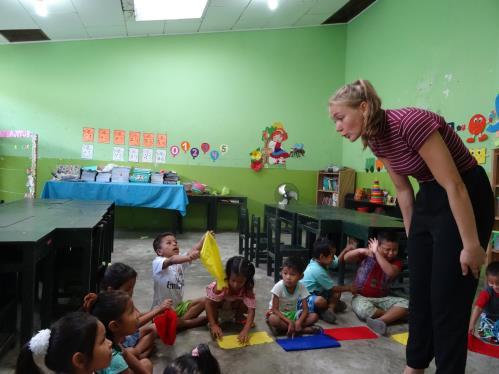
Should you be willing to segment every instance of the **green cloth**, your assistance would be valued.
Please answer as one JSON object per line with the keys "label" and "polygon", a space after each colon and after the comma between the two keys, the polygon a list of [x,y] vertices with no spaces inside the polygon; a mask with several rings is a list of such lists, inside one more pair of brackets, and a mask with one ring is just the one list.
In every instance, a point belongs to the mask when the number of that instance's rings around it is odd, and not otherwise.
{"label": "green cloth", "polygon": [[296,321],[297,319],[297,311],[286,311],[281,313],[287,318],[292,321]]}
{"label": "green cloth", "polygon": [[176,305],[178,306],[175,307],[175,311],[178,317],[181,318],[187,311],[191,302],[190,300],[186,300],[188,301],[183,301]]}

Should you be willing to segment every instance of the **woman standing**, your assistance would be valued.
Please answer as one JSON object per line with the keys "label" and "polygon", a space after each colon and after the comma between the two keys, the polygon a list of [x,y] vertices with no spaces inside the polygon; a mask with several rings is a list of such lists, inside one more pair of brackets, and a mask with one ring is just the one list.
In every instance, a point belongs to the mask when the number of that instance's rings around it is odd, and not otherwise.
{"label": "woman standing", "polygon": [[[360,138],[384,164],[395,186],[408,238],[408,247],[410,282],[409,337],[406,354],[407,365],[404,373],[422,373],[434,357],[438,373],[464,373],[467,353],[467,331],[472,303],[476,289],[481,265],[484,263],[486,247],[490,236],[494,218],[493,195],[486,173],[477,163],[458,136],[442,117],[432,112],[416,108],[406,108],[394,110],[382,110],[380,98],[368,80],[358,80],[339,89],[329,100],[329,109],[331,117],[336,124],[336,131],[353,142]],[[408,175],[416,178],[421,187],[415,199]]]}

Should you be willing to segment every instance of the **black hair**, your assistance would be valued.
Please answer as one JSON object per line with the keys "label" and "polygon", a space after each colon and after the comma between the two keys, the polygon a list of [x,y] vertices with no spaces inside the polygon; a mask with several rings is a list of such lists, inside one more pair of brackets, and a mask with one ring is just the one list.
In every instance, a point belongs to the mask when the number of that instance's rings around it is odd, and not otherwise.
{"label": "black hair", "polygon": [[91,293],[85,296],[83,307],[84,310],[98,318],[104,325],[106,329],[106,334],[107,338],[113,341],[113,337],[112,333],[109,329],[109,323],[120,319],[126,310],[130,297],[126,292],[119,290],[113,290],[109,291],[104,291],[97,294]]}
{"label": "black hair", "polygon": [[158,249],[160,249],[161,240],[165,237],[168,236],[172,236],[175,238],[176,238],[175,234],[171,232],[164,232],[158,235],[157,235],[153,242],[153,248],[156,253],[157,253]]}
{"label": "black hair", "polygon": [[300,274],[303,274],[304,271],[306,266],[305,263],[301,257],[297,256],[292,256],[285,258],[282,264],[282,268],[286,267],[292,269],[296,271]]}
{"label": "black hair", "polygon": [[380,243],[383,242],[393,242],[398,243],[398,235],[396,232],[392,231],[385,231],[383,232],[379,232],[377,236],[377,238]]}
{"label": "black hair", "polygon": [[193,355],[193,353],[188,353],[178,357],[165,368],[163,374],[221,374],[221,372],[218,361],[211,353],[209,347],[205,344],[200,344],[192,351],[197,351],[197,353]]}
{"label": "black hair", "polygon": [[245,290],[249,292],[253,292],[254,284],[255,266],[249,261],[241,256],[236,256],[229,258],[226,264],[226,275],[228,280],[232,274],[246,277],[246,281],[244,285]]}
{"label": "black hair", "polygon": [[117,291],[120,287],[124,284],[131,279],[135,279],[137,276],[137,272],[131,267],[125,264],[121,263],[113,263],[104,268],[105,270],[103,273],[100,283],[100,289],[104,291],[110,288]]}
{"label": "black hair", "polygon": [[[79,312],[73,312],[64,316],[51,325],[50,330],[50,337],[44,364],[50,369],[56,372],[71,373],[74,369],[72,363],[73,354],[81,352],[89,363],[92,359],[94,346],[97,334],[98,322],[97,318],[87,313]],[[37,374],[42,372],[33,360],[32,352],[29,347],[29,341],[22,348],[17,359],[16,370],[16,374]]]}
{"label": "black hair", "polygon": [[499,274],[499,261],[495,261],[490,263],[489,263],[487,267],[486,268],[486,275],[489,276],[498,276]]}
{"label": "black hair", "polygon": [[321,254],[325,256],[326,257],[332,254],[335,252],[336,248],[333,242],[331,241],[326,237],[320,237],[314,242],[312,252],[312,256],[315,260],[319,258]]}

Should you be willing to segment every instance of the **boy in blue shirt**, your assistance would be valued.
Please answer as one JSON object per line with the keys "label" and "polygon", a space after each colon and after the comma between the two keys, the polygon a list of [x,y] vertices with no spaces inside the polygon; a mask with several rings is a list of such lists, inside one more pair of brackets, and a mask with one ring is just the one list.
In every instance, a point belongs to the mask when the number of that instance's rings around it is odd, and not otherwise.
{"label": "boy in blue shirt", "polygon": [[356,289],[354,285],[335,286],[333,281],[328,271],[330,267],[337,267],[338,262],[342,260],[342,255],[349,250],[348,245],[340,256],[339,260],[335,255],[336,249],[333,243],[326,238],[318,238],[314,244],[312,252],[312,258],[305,271],[301,281],[305,286],[311,295],[308,300],[309,311],[318,313],[321,319],[329,323],[334,323],[336,320],[336,313],[342,312],[346,309],[346,305],[340,298],[342,292],[347,292],[356,293]]}

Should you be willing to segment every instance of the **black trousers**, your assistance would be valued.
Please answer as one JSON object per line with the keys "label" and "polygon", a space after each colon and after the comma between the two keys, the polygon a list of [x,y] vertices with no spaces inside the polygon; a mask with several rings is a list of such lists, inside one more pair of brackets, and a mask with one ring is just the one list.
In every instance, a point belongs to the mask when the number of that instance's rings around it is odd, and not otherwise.
{"label": "black trousers", "polygon": [[[408,240],[408,255],[410,279],[409,338],[406,353],[408,366],[417,369],[426,369],[434,356],[438,373],[460,374],[465,372],[467,353],[467,334],[472,304],[477,286],[477,281],[471,273],[463,277],[460,265],[460,253],[463,247],[459,232],[450,208],[446,192],[436,181],[421,183],[419,192],[416,197]],[[490,184],[483,167],[477,166],[461,175],[466,186],[472,203],[480,242],[483,248],[487,248],[494,220],[494,200]]]}

